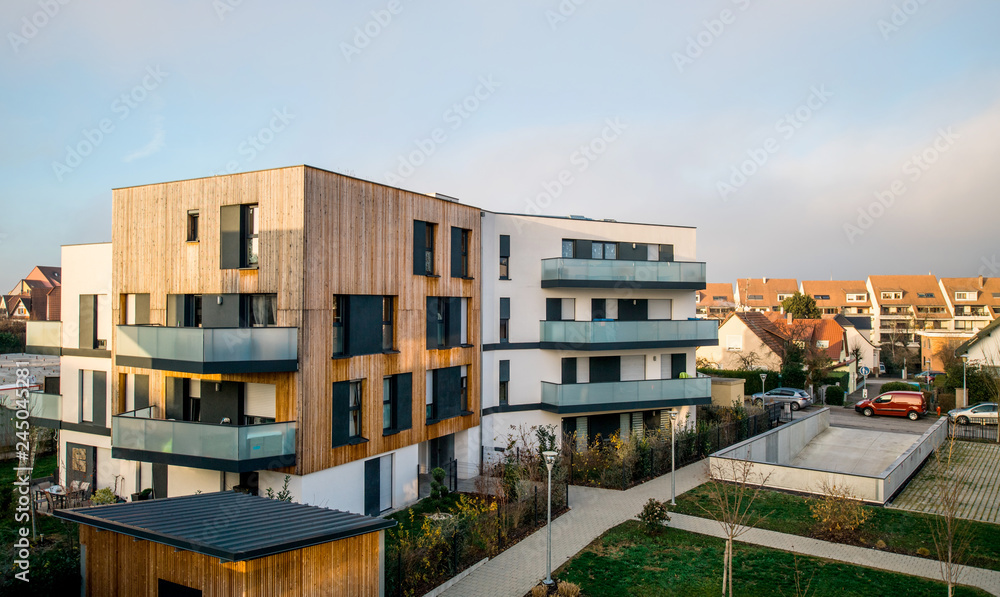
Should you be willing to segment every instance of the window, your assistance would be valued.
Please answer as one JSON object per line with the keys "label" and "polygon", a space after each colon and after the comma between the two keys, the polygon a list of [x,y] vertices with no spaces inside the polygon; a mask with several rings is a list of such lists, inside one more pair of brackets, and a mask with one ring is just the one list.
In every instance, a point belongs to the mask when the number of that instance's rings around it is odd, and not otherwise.
{"label": "window", "polygon": [[742,351],[743,348],[742,337],[741,335],[727,335],[727,350],[737,352]]}
{"label": "window", "polygon": [[245,267],[253,267],[257,266],[259,257],[259,208],[257,204],[246,206],[244,213],[245,218],[244,229]]}
{"label": "window", "polygon": [[500,381],[499,384],[498,395],[499,405],[509,405],[508,388],[509,381]]}
{"label": "window", "polygon": [[451,227],[451,277],[463,278],[467,279],[471,277],[469,257],[471,240],[471,231],[455,227]]}
{"label": "window", "polygon": [[[101,337],[104,333],[101,328],[99,315],[100,311],[99,306],[103,295],[79,295],[78,331],[79,335],[79,349],[103,350],[107,348],[107,339]],[[29,312],[24,310],[25,315]]]}
{"label": "window", "polygon": [[333,297],[332,308],[332,324],[333,328],[332,333],[333,338],[332,345],[333,345],[332,354],[336,356],[345,354],[346,348],[344,322],[345,301],[346,297],[338,295]]}
{"label": "window", "polygon": [[591,246],[592,256],[593,259],[603,259],[612,260],[617,259],[617,244],[613,243],[593,242]]}
{"label": "window", "polygon": [[574,241],[567,239],[563,239],[562,244],[562,258],[574,258]]}
{"label": "window", "polygon": [[499,360],[499,379],[498,400],[500,405],[507,405],[509,402],[508,388],[510,376],[510,360]]}
{"label": "window", "polygon": [[816,300],[830,300],[830,295],[825,295],[817,294],[812,297]]}
{"label": "window", "polygon": [[975,300],[977,297],[977,293],[969,292],[955,292],[955,300]]}
{"label": "window", "polygon": [[935,298],[935,293],[918,293],[918,298]]}
{"label": "window", "polygon": [[199,222],[199,210],[189,210],[187,213],[187,242],[199,242],[199,230],[198,226]]}
{"label": "window", "polygon": [[435,275],[434,263],[435,259],[434,247],[435,243],[435,224],[416,220],[414,222],[414,275],[420,275],[431,276]]}
{"label": "window", "polygon": [[825,340],[818,340],[816,344],[817,348],[825,349],[829,348],[829,341]]}
{"label": "window", "polygon": [[776,298],[779,302],[783,301],[792,296],[794,295],[790,294],[779,293]]}
{"label": "window", "polygon": [[427,325],[426,332],[428,349],[441,349],[459,347],[467,344],[468,325],[467,312],[468,299],[459,297],[427,297]]}
{"label": "window", "polygon": [[382,403],[383,407],[383,432],[394,429],[395,427],[393,403],[394,399],[392,388],[392,377],[383,377],[383,399]]}
{"label": "window", "polygon": [[510,278],[509,264],[510,256],[510,235],[500,235],[499,268],[499,278],[502,280],[509,280]]}
{"label": "window", "polygon": [[382,330],[382,349],[387,352],[393,350],[394,342],[394,328],[393,323],[394,319],[393,300],[393,296],[384,296],[383,301]]}
{"label": "window", "polygon": [[756,294],[752,294],[747,296],[747,300],[758,301],[763,301],[764,299],[763,295]]}
{"label": "window", "polygon": [[468,375],[467,366],[461,366],[460,389],[460,411],[463,413],[469,413],[468,392]]}
{"label": "window", "polygon": [[80,370],[78,380],[79,386],[78,419],[79,423],[91,423],[102,427],[106,427],[107,389],[107,374],[103,371]]}
{"label": "window", "polygon": [[351,381],[349,388],[349,400],[348,404],[349,420],[349,428],[348,435],[349,439],[354,439],[361,438],[363,430],[362,425],[362,381]]}
{"label": "window", "polygon": [[277,301],[277,294],[248,294],[241,296],[242,309],[241,320],[246,327],[267,327],[276,325]]}
{"label": "window", "polygon": [[727,296],[714,296],[713,295],[712,300],[718,302],[725,302],[729,300]]}
{"label": "window", "polygon": [[249,204],[245,205],[229,205],[220,207],[220,269],[256,268],[259,263],[259,238],[260,226],[259,217],[260,213],[258,204]]}
{"label": "window", "polygon": [[426,416],[428,424],[462,415],[462,379],[465,366],[456,366],[440,369],[428,370],[426,374]]}
{"label": "window", "polygon": [[499,333],[500,343],[508,343],[509,339],[510,297],[505,297],[500,299],[500,310]]}
{"label": "window", "polygon": [[863,302],[867,301],[867,293],[856,293],[854,294],[847,294],[846,299],[849,302]]}
{"label": "window", "polygon": [[898,292],[892,291],[894,292],[881,292],[881,300],[901,300],[903,292]]}

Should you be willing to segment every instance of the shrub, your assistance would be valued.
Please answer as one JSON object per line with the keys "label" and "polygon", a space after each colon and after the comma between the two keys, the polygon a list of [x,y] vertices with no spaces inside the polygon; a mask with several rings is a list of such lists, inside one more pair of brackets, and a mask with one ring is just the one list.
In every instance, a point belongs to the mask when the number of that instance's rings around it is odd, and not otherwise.
{"label": "shrub", "polygon": [[282,489],[276,493],[274,492],[273,488],[269,487],[267,488],[265,493],[267,498],[286,502],[292,502],[292,495],[289,489],[290,475],[285,475]]}
{"label": "shrub", "polygon": [[646,503],[638,517],[640,521],[644,523],[651,532],[657,532],[663,528],[663,524],[670,521],[668,505],[665,501],[659,501],[651,497]]}
{"label": "shrub", "polygon": [[540,584],[533,587],[531,591],[531,597],[544,597],[548,595],[548,588],[544,585]]}
{"label": "shrub", "polygon": [[931,553],[929,549],[925,547],[920,547],[922,548],[918,548],[916,553],[920,556],[925,557],[927,557],[931,555]]}
{"label": "shrub", "polygon": [[558,584],[557,595],[560,597],[579,597],[581,593],[580,587],[574,583],[566,582],[561,582]]}
{"label": "shrub", "polygon": [[917,387],[906,382],[889,382],[881,385],[880,393],[883,393],[895,391],[918,391]]}
{"label": "shrub", "polygon": [[876,542],[875,546],[877,549],[884,550],[887,548],[887,544],[882,540],[881,539]]}
{"label": "shrub", "polygon": [[844,404],[844,390],[837,386],[830,386],[826,388],[826,402],[828,405],[841,406]]}
{"label": "shrub", "polygon": [[118,498],[110,488],[104,487],[106,488],[101,488],[94,492],[90,500],[93,505],[103,505],[116,503]]}
{"label": "shrub", "polygon": [[443,468],[438,467],[433,469],[431,473],[432,477],[430,492],[430,498],[436,503],[448,495],[449,491],[447,487],[444,483],[446,472]]}
{"label": "shrub", "polygon": [[859,528],[873,516],[872,511],[865,507],[849,490],[824,483],[821,490],[824,496],[809,506],[813,517],[816,521],[814,525],[814,532],[818,537],[839,542],[849,542],[858,539],[857,533]]}

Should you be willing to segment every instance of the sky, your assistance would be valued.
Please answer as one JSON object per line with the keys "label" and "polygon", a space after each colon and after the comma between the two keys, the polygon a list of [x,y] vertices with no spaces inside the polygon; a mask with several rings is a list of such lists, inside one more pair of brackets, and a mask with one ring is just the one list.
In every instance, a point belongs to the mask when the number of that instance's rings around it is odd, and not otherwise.
{"label": "sky", "polygon": [[698,260],[707,262],[709,282],[732,282],[742,277],[863,279],[871,274],[1000,275],[1000,249],[994,227],[1000,210],[1000,3],[988,0],[843,0],[823,2],[756,0],[667,1],[546,0],[491,2],[376,0],[347,2],[232,0],[113,1],[101,0],[5,0],[0,8],[0,74],[0,291],[7,291],[36,264],[59,265],[59,245],[110,241],[112,188],[304,164],[418,191],[442,193],[489,210],[697,226]]}

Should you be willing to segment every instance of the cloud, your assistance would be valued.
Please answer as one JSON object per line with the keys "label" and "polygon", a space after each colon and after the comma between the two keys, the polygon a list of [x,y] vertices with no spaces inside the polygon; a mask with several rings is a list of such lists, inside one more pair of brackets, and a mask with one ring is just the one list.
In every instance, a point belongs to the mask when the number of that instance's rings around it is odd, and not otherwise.
{"label": "cloud", "polygon": [[124,157],[122,161],[131,162],[137,159],[141,159],[157,153],[165,144],[165,132],[163,125],[164,118],[161,116],[154,119],[154,132],[153,137],[146,145]]}

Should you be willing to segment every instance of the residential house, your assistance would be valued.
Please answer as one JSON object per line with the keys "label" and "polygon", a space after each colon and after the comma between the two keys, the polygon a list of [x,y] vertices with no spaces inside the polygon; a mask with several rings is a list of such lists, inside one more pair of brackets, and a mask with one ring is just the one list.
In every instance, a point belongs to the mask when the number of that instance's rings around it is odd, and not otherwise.
{"label": "residential house", "polygon": [[[25,278],[21,279],[4,300],[8,305],[8,316],[39,321],[59,321],[61,276],[60,268],[51,266],[35,266]],[[12,297],[20,297],[20,306],[10,305]]]}
{"label": "residential house", "polygon": [[706,289],[705,264],[695,261],[696,232],[693,228],[567,218],[485,213],[483,219],[483,441],[487,455],[503,448],[511,426],[552,425],[582,443],[664,426],[667,408],[679,411],[682,420],[694,421],[694,405],[711,403],[710,379],[696,376],[695,349],[717,343],[717,322],[696,319],[695,291]]}
{"label": "residential house", "polygon": [[778,312],[782,312],[781,302],[794,294],[800,289],[797,281],[793,279],[774,279],[765,277],[760,279],[754,278],[739,279],[736,283],[736,295],[737,311]]}
{"label": "residential house", "polygon": [[762,312],[735,312],[718,327],[718,344],[699,347],[697,351],[697,359],[713,368],[726,369],[759,369],[779,370],[784,357],[785,345],[790,339],[785,329],[777,325]]}
{"label": "residential house", "polygon": [[941,278],[938,283],[942,294],[954,319],[953,328],[957,331],[966,331],[974,333],[984,328],[995,319],[1000,311],[1000,278],[986,278],[980,276],[971,278]]}
{"label": "residential house", "polygon": [[935,276],[929,275],[869,276],[866,284],[873,308],[873,331],[872,342],[880,344],[890,344],[903,347],[918,348],[920,344],[918,331],[923,330],[952,330],[951,313]]}
{"label": "residential house", "polygon": [[706,283],[706,289],[696,291],[696,312],[698,318],[723,320],[736,310],[736,302],[732,285],[727,283]]}
{"label": "residential house", "polygon": [[867,316],[855,316],[835,315],[834,319],[845,330],[847,353],[849,357],[854,355],[855,348],[858,352],[858,368],[867,367],[876,375],[878,374],[879,348],[871,342],[871,318]]}
{"label": "residential house", "polygon": [[871,305],[869,301],[866,285],[864,281],[802,281],[800,289],[801,293],[812,297],[815,301],[818,308],[823,315],[847,315],[854,316],[871,314]]}
{"label": "residential house", "polygon": [[963,355],[968,355],[968,362],[992,369],[994,373],[1000,374],[1000,318],[996,318],[985,327],[977,332],[974,336],[956,348],[954,355],[960,359]]}

